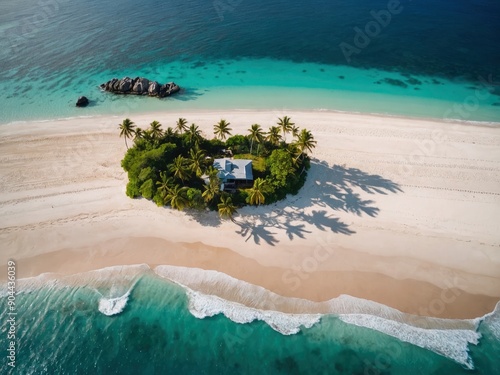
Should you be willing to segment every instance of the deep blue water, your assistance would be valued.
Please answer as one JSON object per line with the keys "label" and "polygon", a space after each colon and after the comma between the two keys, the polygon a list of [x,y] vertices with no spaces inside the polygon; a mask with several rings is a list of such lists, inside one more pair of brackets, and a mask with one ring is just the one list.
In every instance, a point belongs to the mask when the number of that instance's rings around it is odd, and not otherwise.
{"label": "deep blue water", "polygon": [[[456,113],[446,116],[466,120],[499,121],[500,115],[500,49],[496,46],[500,36],[500,2],[493,0],[454,1],[448,0],[405,0],[390,9],[398,10],[387,18],[388,0],[335,1],[191,0],[186,1],[72,0],[0,1],[0,91],[2,99],[0,121],[62,117],[111,113],[113,100],[98,91],[95,86],[113,77],[144,75],[161,82],[174,80],[186,89],[185,95],[168,103],[153,100],[139,106],[143,110],[156,110],[214,108],[275,108],[280,105],[290,108],[351,110],[430,117],[444,117],[447,109],[475,97],[475,90],[483,90],[488,95],[482,95],[476,109],[466,116]],[[221,92],[234,90],[241,97],[250,86],[259,86],[257,91],[248,90],[247,97],[253,97],[267,90],[274,90],[276,98],[291,95],[285,101],[226,101]],[[82,94],[89,96],[94,105],[85,112],[74,109],[75,98]],[[356,44],[356,30],[368,30],[368,39]],[[304,101],[297,90],[326,89],[306,94],[315,100]],[[347,58],[341,45],[356,48]],[[374,25],[374,13],[380,14],[383,20]],[[399,103],[401,98],[409,99],[406,104]]]}
{"label": "deep blue water", "polygon": [[499,79],[500,69],[500,50],[497,44],[500,37],[500,2],[493,0],[454,1],[448,0],[411,0],[401,1],[398,14],[393,14],[389,22],[360,54],[352,54],[352,63],[348,63],[339,45],[344,41],[354,46],[355,26],[362,28],[372,19],[371,11],[379,12],[388,8],[388,0],[327,1],[323,0],[302,1],[294,0],[261,1],[257,0],[174,1],[119,1],[25,0],[16,2],[3,1],[0,5],[0,23],[5,26],[4,35],[12,51],[3,51],[0,78],[5,79],[16,69],[18,74],[36,76],[41,73],[38,69],[55,74],[74,69],[121,70],[127,67],[134,68],[162,61],[166,63],[179,60],[262,58],[352,66],[451,78],[467,77],[473,80],[492,74]]}

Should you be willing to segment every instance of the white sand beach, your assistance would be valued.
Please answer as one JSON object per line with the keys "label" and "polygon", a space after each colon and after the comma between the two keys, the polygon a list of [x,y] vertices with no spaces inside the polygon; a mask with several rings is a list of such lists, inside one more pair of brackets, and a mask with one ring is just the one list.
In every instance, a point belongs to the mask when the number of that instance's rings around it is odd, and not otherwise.
{"label": "white sand beach", "polygon": [[129,116],[138,126],[145,128],[155,119],[165,127],[173,126],[179,116],[199,125],[205,136],[212,137],[214,124],[223,118],[231,123],[234,133],[245,134],[252,123],[259,123],[265,130],[284,115],[289,115],[297,125],[311,130],[318,142],[306,184],[299,194],[273,205],[240,209],[234,222],[220,220],[216,212],[181,212],[158,207],[152,202],[142,199],[132,200],[125,195],[127,176],[119,164],[127,148],[116,127],[127,115],[6,124],[0,126],[0,280],[5,280],[7,259],[16,259],[19,277],[29,277],[49,272],[67,275],[110,266],[136,264],[185,266],[219,271],[246,282],[261,286],[283,296],[323,301],[345,294],[378,302],[411,314],[444,318],[474,318],[492,311],[500,297],[500,124],[489,126],[446,123],[439,121],[325,112],[220,111],[209,112],[161,113]]}

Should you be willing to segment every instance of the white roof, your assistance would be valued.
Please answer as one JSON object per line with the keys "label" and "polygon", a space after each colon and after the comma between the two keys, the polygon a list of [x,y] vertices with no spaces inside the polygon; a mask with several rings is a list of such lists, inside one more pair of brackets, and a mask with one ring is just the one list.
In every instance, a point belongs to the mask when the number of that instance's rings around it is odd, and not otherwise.
{"label": "white roof", "polygon": [[233,159],[224,158],[220,159],[215,159],[213,165],[219,172],[218,176],[223,181],[227,181],[228,179],[241,180],[253,180],[252,165],[252,160],[240,159]]}

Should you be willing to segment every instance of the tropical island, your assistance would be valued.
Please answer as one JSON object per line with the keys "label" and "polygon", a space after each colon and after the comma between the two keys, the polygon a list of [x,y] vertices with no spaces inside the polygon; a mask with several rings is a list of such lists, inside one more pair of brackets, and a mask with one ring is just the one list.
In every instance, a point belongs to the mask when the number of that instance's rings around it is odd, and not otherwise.
{"label": "tropical island", "polygon": [[[154,202],[159,206],[168,206],[182,211],[187,208],[217,210],[222,218],[232,219],[238,207],[246,205],[256,205],[269,204],[285,198],[287,194],[296,194],[304,184],[310,164],[308,153],[314,149],[316,142],[311,132],[295,125],[287,115],[278,119],[277,126],[271,126],[266,133],[259,124],[252,124],[247,135],[232,135],[229,121],[222,119],[213,127],[214,139],[208,139],[203,136],[198,126],[193,123],[189,127],[186,118],[179,118],[174,128],[169,127],[164,131],[159,121],[153,121],[146,130],[139,128],[128,117],[119,125],[120,136],[124,137],[127,151],[121,165],[128,174],[126,193],[131,198],[143,197]],[[132,147],[128,147],[127,139],[133,139],[134,143]],[[287,135],[291,135],[291,141],[287,142]]]}

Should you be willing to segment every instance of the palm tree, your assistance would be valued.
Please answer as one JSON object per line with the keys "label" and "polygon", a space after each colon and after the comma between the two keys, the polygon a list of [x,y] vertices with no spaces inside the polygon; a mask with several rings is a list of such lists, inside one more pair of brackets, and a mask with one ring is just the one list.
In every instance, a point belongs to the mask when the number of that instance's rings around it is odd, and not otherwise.
{"label": "palm tree", "polygon": [[200,131],[198,126],[193,123],[189,128],[187,131],[188,136],[189,138],[189,142],[197,147],[198,147],[200,141],[202,137],[201,135],[201,131]]}
{"label": "palm tree", "polygon": [[282,138],[280,134],[280,128],[276,126],[271,126],[267,135],[266,140],[272,144],[276,146],[278,146]]}
{"label": "palm tree", "polygon": [[302,130],[298,136],[297,140],[298,141],[294,142],[295,146],[299,149],[301,156],[302,154],[303,153],[307,153],[307,151],[311,152],[316,146],[317,141],[315,141],[313,136],[311,132],[306,129],[302,129]]}
{"label": "palm tree", "polygon": [[205,154],[202,150],[198,150],[190,149],[190,156],[188,160],[188,166],[191,170],[193,172],[199,177],[203,174],[203,170],[205,166]]}
{"label": "palm tree", "polygon": [[137,127],[139,128],[136,128],[134,137],[134,141],[136,141],[143,138],[144,134],[144,132],[141,128]]}
{"label": "palm tree", "polygon": [[227,218],[233,221],[233,216],[236,212],[236,207],[232,202],[232,201],[231,197],[227,196],[222,196],[220,202],[217,207],[218,207],[218,211],[220,216],[223,218]]}
{"label": "palm tree", "polygon": [[288,144],[287,147],[287,151],[291,154],[292,158],[293,165],[294,167],[298,167],[299,165],[298,160],[302,154],[301,150],[299,148],[295,142],[291,144]]}
{"label": "palm tree", "polygon": [[285,116],[282,118],[277,119],[279,120],[277,124],[279,125],[283,133],[283,136],[286,143],[286,133],[288,133],[292,130],[292,126],[295,125],[288,116]]}
{"label": "palm tree", "polygon": [[142,131],[142,139],[146,140],[146,141],[150,142],[154,141],[154,138],[152,137],[151,130],[149,129]]}
{"label": "palm tree", "polygon": [[210,166],[205,170],[205,174],[211,179],[212,178],[218,177],[219,171],[219,170],[214,167],[213,168],[213,164],[212,166]]}
{"label": "palm tree", "polygon": [[251,154],[252,154],[254,140],[255,141],[259,143],[262,141],[264,134],[260,125],[256,124],[253,124],[250,129],[247,130],[250,132],[249,137],[251,141],[250,155]]}
{"label": "palm tree", "polygon": [[294,125],[292,125],[290,131],[293,137],[297,137],[299,136],[300,128],[298,126]]}
{"label": "palm tree", "polygon": [[187,120],[184,118],[179,118],[177,122],[176,123],[176,131],[180,132],[181,134],[188,129],[187,124]]}
{"label": "palm tree", "polygon": [[223,119],[222,119],[215,125],[214,126],[214,133],[219,139],[224,140],[226,139],[226,136],[230,136],[231,135],[230,131],[233,130],[229,127],[230,123]]}
{"label": "palm tree", "polygon": [[165,197],[172,185],[173,181],[173,179],[167,176],[166,172],[162,171],[164,172],[160,172],[161,181],[157,181],[156,184],[158,187],[157,189],[162,197]]}
{"label": "palm tree", "polygon": [[174,159],[172,164],[169,165],[169,170],[173,173],[174,177],[175,177],[183,181],[184,181],[189,178],[189,169],[187,166],[187,161],[181,154]]}
{"label": "palm tree", "polygon": [[254,182],[254,183],[253,187],[248,190],[249,195],[248,198],[248,203],[252,204],[253,205],[259,205],[264,203],[265,202],[265,198],[264,193],[268,191],[268,182],[265,180],[261,178],[257,178]]}
{"label": "palm tree", "polygon": [[168,189],[164,199],[166,203],[170,204],[171,207],[178,210],[183,210],[187,206],[189,202],[185,195],[188,189],[187,187],[181,187],[180,185],[176,185]]}
{"label": "palm tree", "polygon": [[119,124],[120,134],[120,138],[122,135],[125,139],[125,143],[128,150],[127,138],[132,138],[132,134],[133,136],[135,132],[134,130],[135,128],[135,124],[130,120],[131,119],[125,118],[121,124]]}
{"label": "palm tree", "polygon": [[175,134],[175,133],[172,127],[168,127],[166,131],[164,132],[164,136],[170,138],[174,136]]}
{"label": "palm tree", "polygon": [[161,125],[158,121],[154,121],[150,124],[150,128],[149,130],[151,135],[153,139],[157,140],[158,139],[163,135],[163,131],[161,129]]}
{"label": "palm tree", "polygon": [[209,183],[204,186],[204,191],[202,194],[202,196],[207,203],[211,201],[220,194],[220,179],[217,177],[214,177],[210,178]]}

